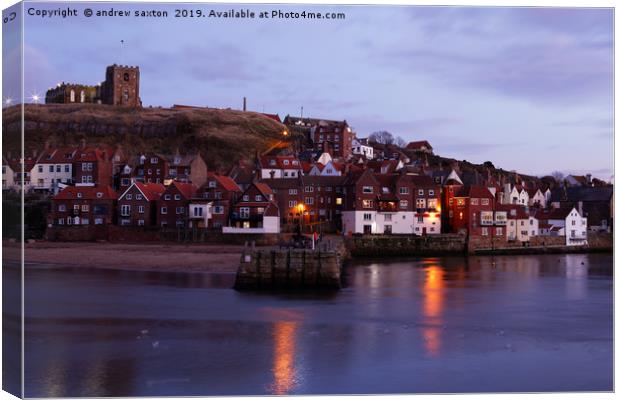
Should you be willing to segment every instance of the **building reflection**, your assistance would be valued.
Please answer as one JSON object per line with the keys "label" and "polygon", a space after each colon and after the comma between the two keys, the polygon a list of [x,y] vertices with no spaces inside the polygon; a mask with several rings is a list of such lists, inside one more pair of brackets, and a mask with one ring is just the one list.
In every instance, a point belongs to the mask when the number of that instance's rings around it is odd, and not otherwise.
{"label": "building reflection", "polygon": [[432,265],[426,268],[426,274],[423,289],[423,314],[425,318],[425,327],[422,332],[425,340],[425,348],[428,355],[433,357],[439,354],[441,347],[441,334],[443,321],[442,317],[444,305],[444,285],[445,285],[443,269],[437,265]]}
{"label": "building reflection", "polygon": [[297,384],[297,375],[295,363],[296,347],[296,336],[298,328],[298,322],[289,322],[279,321],[274,323],[273,333],[274,343],[273,378],[272,393],[276,395],[283,395],[290,394]]}

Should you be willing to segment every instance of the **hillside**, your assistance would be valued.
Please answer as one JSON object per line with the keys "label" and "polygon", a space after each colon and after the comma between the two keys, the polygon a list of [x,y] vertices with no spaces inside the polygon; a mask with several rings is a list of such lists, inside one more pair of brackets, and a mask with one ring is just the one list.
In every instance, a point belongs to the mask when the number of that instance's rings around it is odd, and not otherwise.
{"label": "hillside", "polygon": [[[206,108],[183,108],[179,109],[149,108],[133,109],[105,105],[87,104],[67,105],[63,104],[45,105],[28,104],[25,108],[25,147],[27,152],[41,149],[46,141],[53,145],[76,145],[84,138],[88,144],[122,145],[127,155],[134,155],[141,151],[172,152],[178,148],[181,152],[194,151],[198,149],[209,166],[228,167],[242,159],[250,160],[256,152],[269,148],[282,138],[283,125],[258,113]],[[5,154],[9,151],[18,152],[20,147],[20,106],[3,109],[3,145]]]}

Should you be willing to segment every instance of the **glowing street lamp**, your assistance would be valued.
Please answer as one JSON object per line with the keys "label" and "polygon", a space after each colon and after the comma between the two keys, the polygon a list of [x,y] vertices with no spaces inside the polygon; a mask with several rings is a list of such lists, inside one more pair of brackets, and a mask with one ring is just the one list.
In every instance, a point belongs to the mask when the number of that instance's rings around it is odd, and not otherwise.
{"label": "glowing street lamp", "polygon": [[286,137],[287,135],[288,137],[288,133],[289,134],[287,130],[284,130],[282,133],[282,135]]}

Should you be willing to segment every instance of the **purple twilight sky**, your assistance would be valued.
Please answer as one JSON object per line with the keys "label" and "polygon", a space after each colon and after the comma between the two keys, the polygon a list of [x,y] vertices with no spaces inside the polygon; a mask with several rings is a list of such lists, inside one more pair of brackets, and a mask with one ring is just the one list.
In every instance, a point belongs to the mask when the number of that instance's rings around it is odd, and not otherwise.
{"label": "purple twilight sky", "polygon": [[[377,130],[387,130],[408,140],[428,139],[439,154],[475,162],[491,161],[497,166],[542,176],[556,170],[566,173],[591,173],[608,181],[613,175],[613,15],[612,9],[383,7],[359,6],[238,6],[234,9],[301,11],[334,11],[347,13],[345,20],[267,20],[195,19],[85,18],[84,8],[133,10],[154,9],[146,4],[73,3],[80,16],[66,19],[25,16],[25,95],[41,94],[60,81],[94,84],[103,80],[106,65],[117,63],[141,66],[141,97],[144,105],[170,107],[173,103],[239,108],[245,95],[250,110],[298,115],[303,105],[305,116],[347,120],[361,138]],[[26,3],[25,8],[54,9],[68,4]],[[5,85],[3,96],[17,98],[18,86]],[[205,11],[228,9],[232,6],[192,5]],[[173,15],[179,4],[157,6]],[[4,48],[5,61],[16,50]]]}

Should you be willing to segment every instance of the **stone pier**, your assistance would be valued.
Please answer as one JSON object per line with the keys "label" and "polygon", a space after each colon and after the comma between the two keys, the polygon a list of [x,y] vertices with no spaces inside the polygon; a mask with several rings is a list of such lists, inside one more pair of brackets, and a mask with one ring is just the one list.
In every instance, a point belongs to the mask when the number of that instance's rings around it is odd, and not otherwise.
{"label": "stone pier", "polygon": [[242,290],[298,289],[340,289],[341,284],[342,258],[340,252],[335,250],[327,251],[303,249],[269,250],[258,250],[252,249],[243,253],[236,277],[235,289]]}

